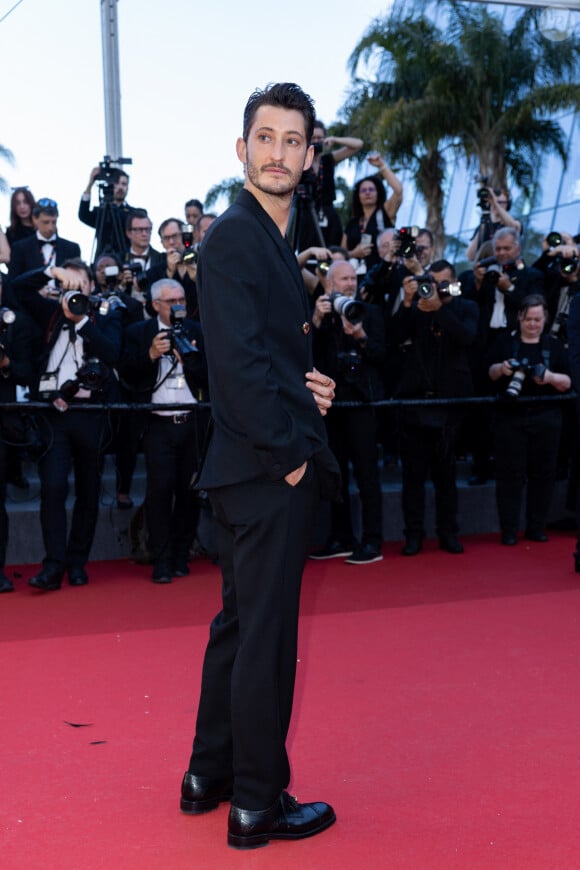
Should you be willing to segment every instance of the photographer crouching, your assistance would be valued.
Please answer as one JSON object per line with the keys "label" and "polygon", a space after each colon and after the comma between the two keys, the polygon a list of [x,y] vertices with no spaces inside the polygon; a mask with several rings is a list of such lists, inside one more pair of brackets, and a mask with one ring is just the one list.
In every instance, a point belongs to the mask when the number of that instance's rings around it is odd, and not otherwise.
{"label": "photographer crouching", "polygon": [[[117,364],[122,344],[121,309],[110,308],[106,313],[99,313],[100,300],[92,304],[90,298],[93,283],[90,269],[81,259],[72,259],[59,266],[25,273],[14,280],[10,286],[21,304],[43,333],[35,360],[35,374],[30,397],[47,401],[47,410],[43,413],[50,438],[48,446],[39,463],[41,490],[40,516],[45,554],[40,571],[28,581],[32,587],[44,591],[59,590],[66,569],[70,585],[81,586],[88,582],[86,567],[96,528],[101,482],[101,454],[109,437],[109,420],[107,411],[74,410],[71,406],[77,403],[114,401],[117,394],[113,367]],[[75,497],[70,532],[67,539],[66,499],[71,465],[74,471]],[[59,282],[58,298],[46,297],[45,286],[49,280]]]}
{"label": "photographer crouching", "polygon": [[[361,302],[354,298],[357,291],[357,275],[351,263],[344,261],[332,262],[327,274],[327,292],[317,299],[313,316],[315,366],[336,381],[335,400],[367,403],[359,407],[331,409],[325,419],[330,447],[338,461],[342,475],[342,502],[332,504],[331,533],[324,547],[312,553],[310,558],[323,559],[343,557],[348,564],[363,565],[382,559],[382,502],[378,466],[376,412],[369,404],[384,397],[382,368],[385,360],[384,322],[379,307]],[[355,540],[351,521],[349,487],[349,461],[351,461],[360,496],[362,536],[360,541]]]}
{"label": "photographer crouching", "polygon": [[207,386],[207,371],[200,323],[185,319],[186,299],[183,287],[178,281],[163,277],[151,286],[151,303],[156,315],[149,320],[134,324],[127,329],[125,350],[121,364],[121,373],[138,401],[159,404],[159,409],[149,414],[143,442],[147,473],[145,510],[150,552],[153,562],[152,580],[156,583],[170,583],[173,576],[183,577],[189,574],[188,561],[189,551],[195,535],[199,512],[197,496],[190,485],[198,464],[201,428],[200,415],[196,410],[164,409],[163,404],[194,404],[203,397]]}
{"label": "photographer crouching", "polygon": [[496,495],[502,543],[509,546],[517,544],[521,504],[524,486],[527,480],[525,538],[537,542],[546,542],[545,526],[556,476],[558,448],[562,423],[561,403],[522,403],[514,399],[554,395],[569,390],[571,385],[567,355],[562,343],[545,332],[547,321],[547,309],[544,296],[537,294],[526,297],[521,304],[518,317],[519,328],[510,335],[501,336],[490,352],[489,376],[501,397],[496,406],[494,422],[496,476]]}

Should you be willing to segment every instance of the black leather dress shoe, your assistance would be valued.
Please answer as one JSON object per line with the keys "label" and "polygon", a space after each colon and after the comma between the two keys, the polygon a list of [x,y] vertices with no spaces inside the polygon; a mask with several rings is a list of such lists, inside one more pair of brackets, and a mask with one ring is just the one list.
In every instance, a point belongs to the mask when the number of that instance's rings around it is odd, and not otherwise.
{"label": "black leather dress shoe", "polygon": [[219,803],[231,799],[233,791],[233,779],[212,779],[207,777],[199,776],[186,772],[182,781],[180,807],[181,811],[188,814],[200,814],[218,807]]}
{"label": "black leather dress shoe", "polygon": [[400,553],[405,556],[413,556],[419,554],[422,549],[422,535],[410,533],[406,537],[406,541]]}
{"label": "black leather dress shoe", "polygon": [[453,554],[463,554],[464,550],[463,546],[454,534],[445,534],[439,536],[439,545],[440,549]]}
{"label": "black leather dress shoe", "polygon": [[72,568],[68,570],[69,584],[72,586],[83,586],[87,584],[89,579],[87,574],[85,570],[81,568]]}
{"label": "black leather dress shoe", "polygon": [[332,807],[324,802],[317,802],[300,804],[284,790],[273,806],[263,811],[249,811],[232,805],[229,816],[228,827],[228,845],[240,849],[249,849],[267,845],[270,839],[302,839],[316,834],[326,829],[335,822],[336,816]]}
{"label": "black leather dress shoe", "polygon": [[29,579],[28,584],[34,588],[43,591],[55,591],[61,588],[63,572],[51,572],[46,570],[42,570],[37,574]]}
{"label": "black leather dress shoe", "polygon": [[178,578],[183,577],[190,575],[190,569],[186,560],[185,559],[181,560],[176,560],[173,564],[171,570],[171,575]]}
{"label": "black leather dress shoe", "polygon": [[526,539],[531,541],[544,543],[549,541],[548,536],[542,531],[526,531],[525,536]]}
{"label": "black leather dress shoe", "polygon": [[0,573],[0,593],[14,591],[14,587],[11,581],[2,573]]}
{"label": "black leather dress shoe", "polygon": [[159,584],[168,584],[172,582],[172,573],[170,567],[166,564],[158,563],[153,567],[152,578],[152,582]]}
{"label": "black leather dress shoe", "polygon": [[518,543],[518,539],[516,534],[508,533],[502,533],[501,538],[501,544],[508,546],[513,546]]}

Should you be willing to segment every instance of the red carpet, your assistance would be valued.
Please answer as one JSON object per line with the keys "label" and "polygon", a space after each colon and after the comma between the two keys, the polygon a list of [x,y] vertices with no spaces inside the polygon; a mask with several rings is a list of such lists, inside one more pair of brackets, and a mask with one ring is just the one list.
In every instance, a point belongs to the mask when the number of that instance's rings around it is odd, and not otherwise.
{"label": "red carpet", "polygon": [[243,854],[226,847],[227,806],[201,817],[185,817],[178,812],[179,783],[189,755],[207,625],[219,603],[219,571],[207,562],[193,562],[193,575],[165,587],[151,584],[147,569],[126,563],[93,564],[89,586],[42,595],[25,586],[30,567],[16,577],[17,593],[0,596],[1,692],[1,745],[0,860],[3,870],[135,870],[218,870],[236,868],[331,870],[507,868],[562,870],[580,867],[579,809],[580,805],[580,575],[573,574],[573,537],[555,533],[549,543],[501,547],[492,536],[467,539],[464,557],[440,553],[430,541],[424,553],[410,560],[398,556],[398,545],[385,545],[385,561],[364,567],[309,562],[305,578],[295,714],[290,746],[295,778],[291,788],[302,800],[326,799],[336,807],[338,824],[318,837],[294,843],[272,842],[267,848]]}

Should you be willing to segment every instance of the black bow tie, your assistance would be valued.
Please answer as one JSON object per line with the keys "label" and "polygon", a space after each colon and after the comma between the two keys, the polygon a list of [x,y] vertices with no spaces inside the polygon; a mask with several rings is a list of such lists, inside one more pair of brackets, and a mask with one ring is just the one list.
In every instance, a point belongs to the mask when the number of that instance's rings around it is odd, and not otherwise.
{"label": "black bow tie", "polygon": [[56,243],[56,241],[54,238],[53,240],[39,239],[38,242],[41,248],[48,244],[54,247]]}

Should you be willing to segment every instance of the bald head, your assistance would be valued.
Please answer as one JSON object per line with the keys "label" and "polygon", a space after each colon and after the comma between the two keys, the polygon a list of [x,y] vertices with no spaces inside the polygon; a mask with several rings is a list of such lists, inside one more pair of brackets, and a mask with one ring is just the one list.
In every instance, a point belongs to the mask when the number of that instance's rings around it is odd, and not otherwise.
{"label": "bald head", "polygon": [[351,263],[347,261],[339,261],[332,262],[327,274],[327,288],[330,292],[334,291],[349,296],[355,296],[357,289],[357,278],[355,270]]}

